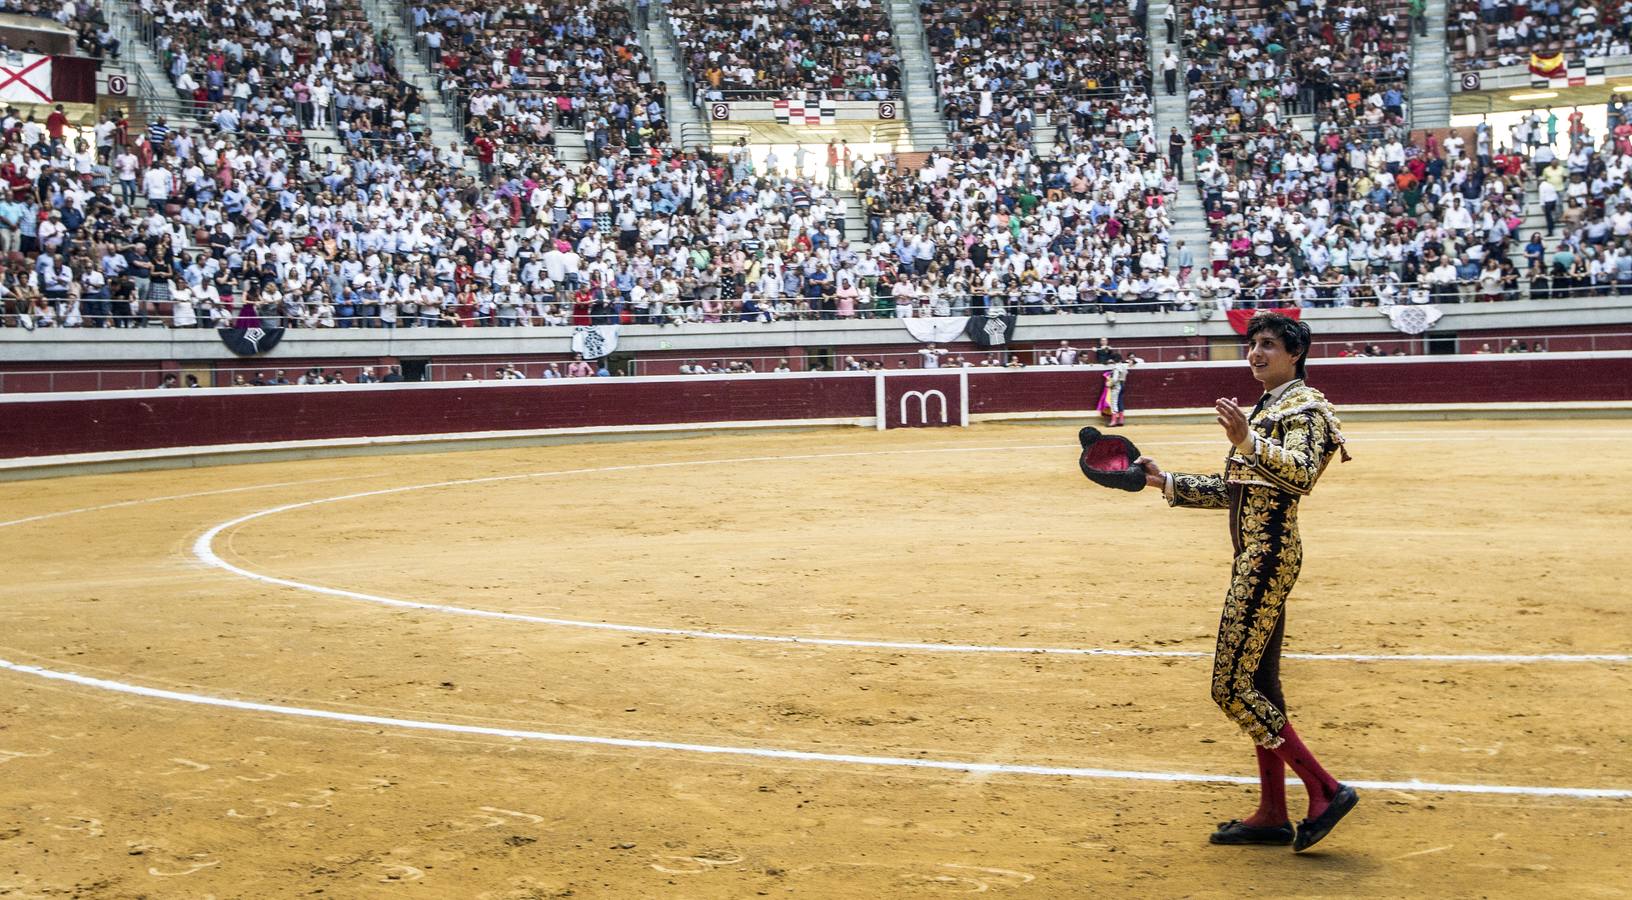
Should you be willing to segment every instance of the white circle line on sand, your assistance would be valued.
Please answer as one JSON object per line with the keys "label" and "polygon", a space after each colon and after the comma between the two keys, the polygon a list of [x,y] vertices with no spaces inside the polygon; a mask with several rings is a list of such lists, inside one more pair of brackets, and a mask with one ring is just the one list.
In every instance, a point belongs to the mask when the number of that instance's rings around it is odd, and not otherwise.
{"label": "white circle line on sand", "polygon": [[[1054,444],[888,450],[676,461],[501,475],[394,487],[298,502],[261,510],[212,526],[196,539],[192,552],[202,563],[257,582],[342,598],[407,609],[516,622],[651,635],[731,641],[943,653],[990,653],[1149,658],[1204,658],[1212,655],[1204,651],[1004,646],[756,634],[576,620],[406,600],[314,584],[257,573],[226,561],[214,551],[214,541],[222,532],[257,519],[322,504],[429,489],[525,479],[696,466],[733,465],[740,463],[934,453],[986,452],[1061,448]],[[1541,663],[1632,663],[1632,654],[1612,653],[1576,654],[1523,654],[1501,653],[1461,654],[1387,654],[1285,653],[1288,659],[1369,662],[1441,662],[1526,664]]]}
{"label": "white circle line on sand", "polygon": [[[1141,771],[813,752],[773,748],[721,746],[668,741],[555,733],[378,716],[232,699],[149,687],[0,660],[0,670],[129,695],[250,712],[422,731],[484,736],[533,741],[700,754],[881,767],[898,767],[999,775],[1055,776],[1086,779],[1257,785],[1258,778],[1217,774]],[[1621,800],[1632,799],[1632,789],[1438,783],[1415,781],[1349,781],[1350,786],[1369,789],[1426,792]]]}
{"label": "white circle line on sand", "polygon": [[351,475],[259,484],[195,492],[132,499],[39,514],[7,521],[0,521],[0,528],[4,528],[79,514],[172,501],[295,486],[382,477],[381,475]]}

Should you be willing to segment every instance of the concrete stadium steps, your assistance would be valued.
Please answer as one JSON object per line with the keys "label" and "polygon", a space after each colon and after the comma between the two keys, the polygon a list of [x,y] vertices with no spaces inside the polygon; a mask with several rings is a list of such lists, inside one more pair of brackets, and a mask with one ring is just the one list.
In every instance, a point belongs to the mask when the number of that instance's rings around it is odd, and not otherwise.
{"label": "concrete stadium steps", "polygon": [[1171,268],[1177,269],[1178,263],[1177,248],[1180,241],[1193,253],[1197,272],[1210,262],[1209,249],[1210,233],[1206,224],[1204,208],[1193,181],[1182,184],[1169,212],[1171,223],[1168,262]]}
{"label": "concrete stadium steps", "polygon": [[905,110],[912,150],[921,151],[946,147],[950,141],[946,123],[940,111],[934,82],[934,63],[928,51],[918,5],[912,0],[889,0],[889,13],[896,46],[902,60],[902,86]]}
{"label": "concrete stadium steps", "polygon": [[[1171,128],[1176,127],[1183,133],[1188,133],[1187,101],[1184,75],[1186,54],[1182,41],[1177,39],[1171,44],[1166,43],[1162,20],[1170,5],[1169,0],[1153,0],[1148,7],[1146,23],[1147,45],[1152,77],[1152,89],[1154,104],[1154,123],[1160,148],[1165,157],[1165,140]],[[1174,50],[1180,61],[1177,93],[1169,96],[1166,91],[1160,63],[1168,48]]]}
{"label": "concrete stadium steps", "polygon": [[700,142],[710,143],[709,122],[693,103],[693,98],[686,85],[684,64],[679,51],[663,24],[667,15],[666,9],[654,3],[649,9],[647,26],[641,33],[642,44],[650,60],[655,81],[666,85],[669,99],[666,112],[669,118],[671,145],[679,147]]}
{"label": "concrete stadium steps", "polygon": [[[1153,126],[1159,153],[1166,159],[1168,137],[1174,127],[1187,137],[1190,133],[1184,76],[1186,55],[1182,39],[1182,20],[1175,29],[1175,42],[1167,43],[1163,18],[1170,6],[1169,0],[1153,0],[1147,8],[1146,30],[1151,70],[1154,113]],[[1203,207],[1198,193],[1192,155],[1186,147],[1184,177],[1169,212],[1171,224],[1168,262],[1170,267],[1177,268],[1176,246],[1181,239],[1194,254],[1197,270],[1208,263],[1209,237]],[[1177,94],[1167,96],[1160,63],[1168,48],[1175,50],[1180,62]]]}
{"label": "concrete stadium steps", "polygon": [[302,130],[302,138],[313,161],[320,164],[326,161],[327,156],[342,157],[346,156],[346,147],[332,128],[311,128]]}
{"label": "concrete stadium steps", "polygon": [[[388,0],[359,0],[369,22],[377,32],[383,32],[391,42],[400,76],[417,89],[421,100],[421,109],[430,130],[430,139],[434,146],[443,150],[463,143],[464,136],[455,123],[454,111],[438,89],[435,79],[425,65],[399,3]],[[479,170],[473,155],[466,154],[466,171],[474,174]]]}
{"label": "concrete stadium steps", "polygon": [[[140,38],[142,31],[137,17],[127,2],[110,2],[100,5],[110,26],[128,37],[120,46],[120,62],[115,65],[104,65],[106,69],[139,70],[142,77],[158,94],[151,99],[156,100],[156,114],[164,115],[171,124],[183,124],[189,127],[205,127],[208,123],[188,112],[190,107],[175,90],[162,61],[148,44]],[[130,84],[130,99],[133,105],[139,101],[137,84]]]}
{"label": "concrete stadium steps", "polygon": [[866,219],[859,194],[852,189],[840,188],[832,192],[843,208],[844,236],[852,245],[853,249],[865,241],[867,236]]}
{"label": "concrete stadium steps", "polygon": [[1445,26],[1447,11],[1445,0],[1426,0],[1425,16],[1428,27],[1426,35],[1418,34],[1413,26],[1412,36],[1412,65],[1409,83],[1409,118],[1412,128],[1441,128],[1449,126],[1451,113],[1449,56],[1445,38]]}
{"label": "concrete stadium steps", "polygon": [[1037,120],[1033,133],[1032,148],[1035,153],[1042,157],[1054,156],[1058,151],[1058,125],[1045,114]]}
{"label": "concrete stadium steps", "polygon": [[590,154],[585,139],[584,132],[577,130],[555,130],[554,135],[554,155],[559,161],[575,166],[581,166],[588,162]]}

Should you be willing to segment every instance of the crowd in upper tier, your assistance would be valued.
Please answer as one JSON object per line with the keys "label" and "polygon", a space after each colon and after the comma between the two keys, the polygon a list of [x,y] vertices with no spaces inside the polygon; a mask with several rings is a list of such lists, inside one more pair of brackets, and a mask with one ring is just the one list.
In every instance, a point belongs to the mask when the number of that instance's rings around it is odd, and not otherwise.
{"label": "crowd in upper tier", "polygon": [[695,89],[694,99],[748,100],[822,96],[830,99],[867,100],[890,98],[900,88],[901,62],[884,0],[672,0],[665,7],[681,55]]}
{"label": "crowd in upper tier", "polygon": [[[54,3],[39,2],[35,0],[0,0],[0,14],[27,16],[50,20],[75,32],[75,50],[86,56],[115,61],[119,61],[121,43],[100,8],[90,0],[60,0]],[[8,43],[4,38],[0,38],[0,52],[42,52],[36,41],[26,38]]]}
{"label": "crowd in upper tier", "polygon": [[439,4],[412,2],[408,11],[420,45],[428,56],[440,90],[464,115],[467,140],[481,141],[482,152],[504,146],[553,147],[557,129],[585,132],[585,141],[595,150],[615,140],[637,147],[666,143],[669,138],[665,108],[668,87],[656,82],[627,5],[609,0],[511,5],[474,0],[447,0]]}
{"label": "crowd in upper tier", "polygon": [[[833,176],[811,177],[773,156],[756,162],[745,145],[691,152],[667,147],[663,103],[623,6],[425,6],[408,11],[441,59],[441,85],[469,103],[466,140],[433,146],[417,96],[354,2],[310,0],[247,5],[145,0],[163,63],[205,115],[132,124],[115,112],[76,135],[64,116],[6,111],[0,121],[1,325],[27,328],[267,325],[349,328],[688,323],[1189,309],[1200,306],[1396,304],[1632,291],[1632,124],[1613,108],[1608,134],[1590,134],[1580,114],[1411,142],[1403,124],[1403,15],[1390,7],[1197,8],[1175,29],[1189,56],[1190,135],[1155,135],[1149,76],[1126,74],[1147,52],[1144,30],[1115,6],[1030,3],[1010,20],[976,0],[922,6],[946,102],[950,146],[918,159],[827,148]],[[874,64],[823,53],[830,17],[850,50],[872,46],[847,35],[883,15],[878,6],[771,6],[741,27],[780,34],[779,52],[808,53],[819,65],[784,72],[849,71]],[[1175,240],[1174,204],[1193,190],[1207,225],[1207,247]],[[585,129],[587,163],[563,162],[554,137],[560,128]],[[742,9],[701,5],[667,10],[715,26]],[[722,62],[694,29],[701,61]],[[1052,141],[1041,153],[1036,138],[1046,120]],[[778,90],[813,86],[767,79]]]}
{"label": "crowd in upper tier", "polygon": [[1527,64],[1532,53],[1547,58],[1563,53],[1567,65],[1579,67],[1585,59],[1632,54],[1632,20],[1624,3],[1595,0],[1580,2],[1505,0],[1457,0],[1448,4],[1446,34],[1452,69],[1461,70]]}

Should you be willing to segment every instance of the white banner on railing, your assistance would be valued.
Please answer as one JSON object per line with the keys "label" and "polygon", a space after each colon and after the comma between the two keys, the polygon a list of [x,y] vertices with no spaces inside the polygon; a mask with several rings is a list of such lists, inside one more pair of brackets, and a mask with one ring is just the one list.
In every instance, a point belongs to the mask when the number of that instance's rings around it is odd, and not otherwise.
{"label": "white banner on railing", "polygon": [[969,316],[955,317],[908,318],[899,320],[917,340],[930,343],[949,343],[963,336],[969,321]]}

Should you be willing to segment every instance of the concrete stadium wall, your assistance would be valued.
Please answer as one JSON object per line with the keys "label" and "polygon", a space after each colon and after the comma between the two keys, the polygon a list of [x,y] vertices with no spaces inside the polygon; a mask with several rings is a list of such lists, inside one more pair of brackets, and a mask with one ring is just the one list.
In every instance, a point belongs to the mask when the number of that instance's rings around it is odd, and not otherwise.
{"label": "concrete stadium wall", "polygon": [[[457,337],[441,337],[434,328],[422,339],[375,338],[335,340],[319,335],[309,346],[326,350],[329,355],[294,355],[281,346],[273,357],[206,359],[188,356],[145,363],[99,357],[101,349],[131,348],[142,344],[116,338],[109,348],[93,346],[99,340],[33,345],[0,342],[0,394],[48,391],[130,390],[158,387],[166,374],[195,375],[204,387],[227,387],[239,376],[251,381],[258,373],[270,377],[280,368],[291,381],[312,367],[354,380],[365,365],[383,374],[387,366],[416,358],[426,363],[426,380],[442,382],[496,377],[496,369],[510,363],[537,379],[552,362],[562,371],[573,358],[570,353],[542,351],[548,340],[532,345],[491,334],[524,329],[477,329],[460,331]],[[901,340],[905,330],[896,322],[802,323],[835,327],[799,332],[804,344],[760,343],[712,347],[639,349],[641,341],[627,339],[620,348],[639,376],[675,375],[684,362],[748,359],[763,373],[785,360],[794,372],[809,371],[818,362],[830,370],[841,368],[846,357],[879,362],[889,369],[916,365],[916,352],[924,344]],[[1336,332],[1318,331],[1313,358],[1336,358],[1349,344],[1417,356],[1451,352],[1474,353],[1484,344],[1498,351],[1514,338],[1529,344],[1543,338],[1551,351],[1632,351],[1631,323],[1469,328],[1448,341],[1441,332],[1410,336],[1389,330]],[[1112,333],[1112,347],[1154,363],[1239,358],[1243,344],[1238,335],[1209,336],[1193,333],[1149,336],[1133,331]],[[1029,364],[1064,339],[1083,350],[1096,342],[1065,328],[1052,330],[1023,322],[1009,349]],[[975,363],[987,355],[966,340],[941,345]],[[219,340],[204,348],[165,342],[155,330],[155,346],[200,353],[219,350]],[[728,336],[742,337],[742,329],[777,327],[733,325]],[[51,361],[72,351],[87,354],[73,361]],[[513,343],[523,345],[513,353],[494,352]],[[411,357],[435,345],[437,355]],[[693,335],[693,343],[706,344],[706,335]]]}
{"label": "concrete stadium wall", "polygon": [[[66,393],[0,396],[0,459],[26,464],[45,456],[65,463],[86,455],[234,445],[263,449],[314,441],[350,441],[406,436],[529,435],[566,429],[612,431],[675,426],[719,428],[772,425],[844,424],[897,427],[904,409],[909,424],[957,424],[968,419],[1082,413],[1095,407],[1103,381],[1102,366],[1000,370],[963,369],[934,371],[558,380],[546,381]],[[1325,360],[1312,368],[1310,380],[1340,405],[1632,402],[1632,352]],[[1240,362],[1146,365],[1133,370],[1128,391],[1129,409],[1203,410],[1218,396],[1256,397],[1257,387]]]}
{"label": "concrete stadium wall", "polygon": [[[436,328],[290,330],[272,353],[252,358],[233,357],[211,329],[0,329],[0,372],[112,366],[116,363],[146,363],[148,368],[298,369],[327,362],[333,365],[377,364],[404,359],[423,359],[443,363],[569,359],[572,328],[568,327],[444,329]],[[1632,334],[1632,297],[1605,296],[1553,300],[1439,305],[1444,315],[1429,334],[1413,337],[1393,330],[1376,308],[1312,309],[1302,311],[1317,337],[1316,356],[1337,354],[1345,342],[1390,344],[1412,353],[1425,353],[1427,339],[1455,336],[1461,352],[1474,352],[1478,341],[1495,334]],[[788,357],[795,366],[806,350],[831,350],[840,354],[876,354],[919,346],[899,320],[695,324],[683,327],[625,326],[618,350],[645,359],[678,361],[685,358]],[[1114,320],[1103,315],[1021,316],[1013,338],[1018,347],[1049,346],[1066,339],[1080,346],[1106,337],[1119,347],[1205,349],[1214,342],[1239,343],[1239,339],[1221,314],[1203,318],[1199,312],[1143,313],[1116,311]],[[968,340],[945,345],[968,356],[980,352]],[[1580,349],[1615,349],[1601,343]]]}

